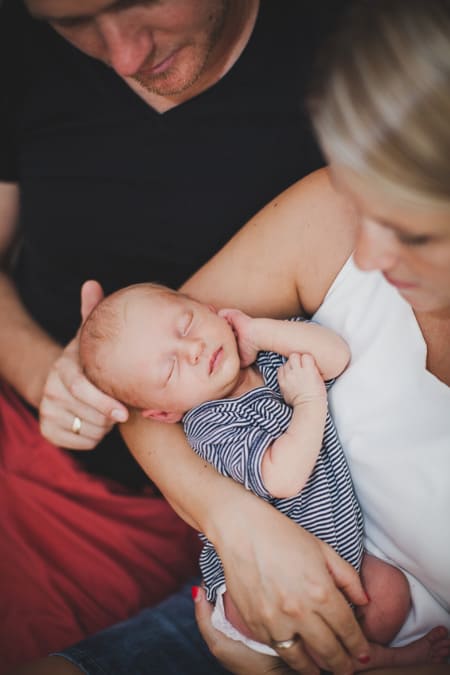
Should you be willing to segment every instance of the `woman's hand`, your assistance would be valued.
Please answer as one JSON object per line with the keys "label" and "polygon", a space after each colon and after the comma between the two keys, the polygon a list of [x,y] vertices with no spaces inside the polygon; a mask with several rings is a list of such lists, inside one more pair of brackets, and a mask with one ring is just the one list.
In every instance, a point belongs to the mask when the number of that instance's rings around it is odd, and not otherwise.
{"label": "woman's hand", "polygon": [[[224,538],[212,536],[213,542],[223,563],[228,590],[243,619],[257,640],[270,644],[274,640],[287,640],[295,636],[300,636],[292,648],[279,650],[280,657],[295,670],[306,675],[319,675],[318,663],[325,669],[337,675],[352,673],[352,658],[359,659],[368,655],[368,645],[346,599],[357,605],[367,604],[367,598],[356,571],[329,547],[268,505],[263,511],[259,502],[235,518]],[[314,660],[309,654],[315,654]]]}
{"label": "woman's hand", "polygon": [[212,606],[208,603],[203,589],[199,588],[195,601],[195,615],[201,633],[211,652],[227,670],[237,675],[263,675],[267,674],[284,675],[291,675],[295,673],[279,658],[258,653],[247,647],[243,643],[230,639],[213,627],[211,622]]}
{"label": "woman's hand", "polygon": [[[48,375],[39,407],[41,434],[54,444],[62,447],[80,450],[89,450],[95,447],[111,429],[116,422],[124,422],[128,417],[128,412],[125,406],[114,399],[104,394],[90,383],[82,372],[78,356],[79,332],[67,346],[56,360]],[[104,295],[100,285],[92,281],[84,283],[82,291],[82,318],[83,321]],[[78,417],[79,423],[74,422]]]}
{"label": "woman's hand", "polygon": [[236,337],[240,358],[241,367],[244,368],[252,364],[256,359],[259,349],[252,336],[252,325],[255,320],[243,312],[237,309],[222,309],[218,312],[221,317],[225,318],[231,327]]}

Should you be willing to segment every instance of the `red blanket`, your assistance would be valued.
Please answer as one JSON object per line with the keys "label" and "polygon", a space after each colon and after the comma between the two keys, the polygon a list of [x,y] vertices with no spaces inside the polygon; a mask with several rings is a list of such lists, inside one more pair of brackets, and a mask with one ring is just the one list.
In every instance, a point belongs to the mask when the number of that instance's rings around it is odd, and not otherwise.
{"label": "red blanket", "polygon": [[190,575],[197,572],[198,539],[196,534],[178,518],[166,502],[150,493],[136,496],[118,484],[85,474],[69,456],[43,439],[36,421],[11,390],[0,384],[0,654],[0,673],[17,664],[62,648],[104,627],[121,620],[158,601],[174,590]]}

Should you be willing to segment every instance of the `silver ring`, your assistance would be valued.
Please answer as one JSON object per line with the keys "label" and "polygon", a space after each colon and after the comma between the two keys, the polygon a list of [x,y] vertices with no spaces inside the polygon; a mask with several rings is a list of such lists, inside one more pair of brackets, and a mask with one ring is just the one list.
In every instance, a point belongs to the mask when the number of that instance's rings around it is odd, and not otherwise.
{"label": "silver ring", "polygon": [[277,650],[282,649],[289,649],[293,647],[299,639],[297,635],[294,635],[292,638],[278,641],[274,640],[273,639],[271,643],[273,648]]}
{"label": "silver ring", "polygon": [[81,430],[81,419],[77,416],[75,416],[72,423],[71,430],[74,434],[79,435]]}

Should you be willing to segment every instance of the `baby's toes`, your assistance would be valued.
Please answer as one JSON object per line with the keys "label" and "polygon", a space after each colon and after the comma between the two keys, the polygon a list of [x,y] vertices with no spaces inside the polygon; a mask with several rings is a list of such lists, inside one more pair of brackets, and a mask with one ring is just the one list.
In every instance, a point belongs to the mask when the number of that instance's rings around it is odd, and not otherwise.
{"label": "baby's toes", "polygon": [[437,642],[432,645],[430,651],[431,661],[435,663],[446,663],[450,655],[450,640],[442,640]]}
{"label": "baby's toes", "polygon": [[450,655],[450,642],[448,630],[444,626],[440,626],[433,629],[425,636],[429,644],[429,653],[431,662],[438,663],[445,663]]}

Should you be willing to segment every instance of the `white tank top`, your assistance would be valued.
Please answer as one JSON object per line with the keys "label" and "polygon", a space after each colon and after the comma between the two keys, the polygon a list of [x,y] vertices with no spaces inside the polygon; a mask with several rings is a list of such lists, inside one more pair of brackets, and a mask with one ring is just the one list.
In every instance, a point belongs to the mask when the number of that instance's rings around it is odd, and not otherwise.
{"label": "white tank top", "polygon": [[450,388],[426,369],[426,345],[412,309],[379,272],[360,272],[350,257],[340,272],[313,319],[335,330],[347,340],[352,354],[351,364],[330,391],[330,406],[344,450],[347,455],[357,494],[364,512],[367,550],[401,568],[407,575],[411,587],[413,607],[405,624],[393,643],[398,646],[418,637],[436,625],[446,625],[450,630]]}

